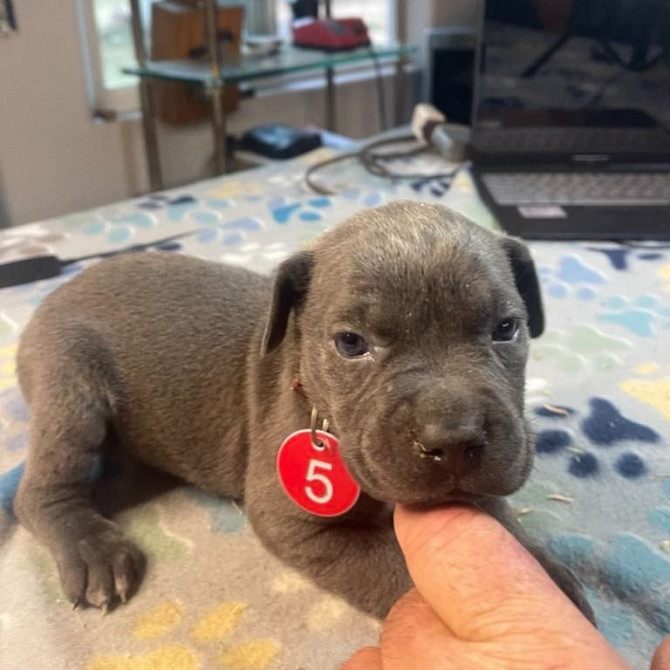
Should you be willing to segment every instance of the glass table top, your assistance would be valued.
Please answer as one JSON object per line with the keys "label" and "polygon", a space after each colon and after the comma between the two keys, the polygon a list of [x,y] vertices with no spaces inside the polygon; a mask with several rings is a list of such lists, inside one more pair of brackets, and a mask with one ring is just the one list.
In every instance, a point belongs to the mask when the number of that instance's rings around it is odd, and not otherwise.
{"label": "glass table top", "polygon": [[[239,82],[308,70],[329,68],[345,64],[370,60],[377,58],[383,59],[411,55],[416,49],[412,46],[403,46],[396,44],[389,44],[346,51],[330,52],[318,50],[302,49],[286,46],[274,55],[260,55],[248,54],[223,57],[220,75],[223,82]],[[208,62],[197,60],[167,60],[165,61],[151,61],[143,68],[136,66],[123,68],[124,73],[137,75],[141,77],[208,85],[212,83],[212,73]]]}

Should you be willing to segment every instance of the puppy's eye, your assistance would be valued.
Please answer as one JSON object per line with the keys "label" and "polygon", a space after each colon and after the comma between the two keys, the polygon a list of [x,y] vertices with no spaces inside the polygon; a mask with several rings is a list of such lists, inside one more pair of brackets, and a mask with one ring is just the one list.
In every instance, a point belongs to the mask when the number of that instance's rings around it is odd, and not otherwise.
{"label": "puppy's eye", "polygon": [[509,342],[514,340],[519,330],[519,323],[518,319],[509,318],[500,322],[494,330],[492,334],[492,340],[495,342]]}
{"label": "puppy's eye", "polygon": [[369,346],[363,337],[357,333],[349,332],[343,332],[335,334],[335,344],[338,351],[343,357],[352,358],[362,356],[369,352]]}

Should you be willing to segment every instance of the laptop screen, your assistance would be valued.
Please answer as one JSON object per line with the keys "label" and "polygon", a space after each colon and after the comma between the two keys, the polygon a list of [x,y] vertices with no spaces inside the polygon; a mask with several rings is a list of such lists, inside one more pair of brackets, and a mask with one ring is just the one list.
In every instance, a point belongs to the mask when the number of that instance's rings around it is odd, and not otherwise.
{"label": "laptop screen", "polygon": [[483,26],[480,33],[479,72],[474,118],[475,130],[495,130],[513,127],[583,127],[670,128],[670,0],[483,0]]}

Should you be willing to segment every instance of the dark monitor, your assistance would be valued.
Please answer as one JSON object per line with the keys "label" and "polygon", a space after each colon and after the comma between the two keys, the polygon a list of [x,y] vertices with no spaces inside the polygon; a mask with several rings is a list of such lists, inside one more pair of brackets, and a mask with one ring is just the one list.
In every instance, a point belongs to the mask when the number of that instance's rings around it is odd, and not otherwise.
{"label": "dark monitor", "polygon": [[477,89],[474,119],[475,129],[495,130],[513,127],[535,127],[670,128],[670,0],[482,0]]}
{"label": "dark monitor", "polygon": [[451,27],[447,28],[433,28],[426,31],[426,41],[427,51],[426,58],[424,99],[432,104],[444,114],[450,123],[467,125],[471,123],[474,92],[475,71],[476,35],[474,27]]}

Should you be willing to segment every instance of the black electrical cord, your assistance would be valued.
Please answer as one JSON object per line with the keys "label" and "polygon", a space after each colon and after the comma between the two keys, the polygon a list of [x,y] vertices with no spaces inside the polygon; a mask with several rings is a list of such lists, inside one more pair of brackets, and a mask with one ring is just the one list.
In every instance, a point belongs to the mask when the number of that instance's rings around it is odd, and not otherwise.
{"label": "black electrical cord", "polygon": [[[314,181],[314,175],[322,169],[343,161],[352,160],[358,161],[367,171],[375,176],[396,181],[400,180],[419,181],[429,182],[428,181],[452,179],[462,167],[460,166],[449,172],[428,174],[418,173],[397,173],[389,169],[384,163],[410,158],[422,154],[430,149],[429,145],[418,143],[413,134],[378,140],[365,146],[358,151],[333,157],[309,167],[305,174],[305,181],[308,187],[317,193],[323,195],[334,195],[336,191],[318,184]],[[414,146],[404,150],[380,152],[379,148],[412,142]]]}

